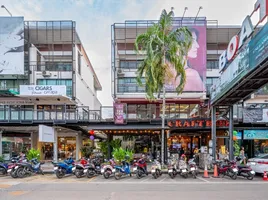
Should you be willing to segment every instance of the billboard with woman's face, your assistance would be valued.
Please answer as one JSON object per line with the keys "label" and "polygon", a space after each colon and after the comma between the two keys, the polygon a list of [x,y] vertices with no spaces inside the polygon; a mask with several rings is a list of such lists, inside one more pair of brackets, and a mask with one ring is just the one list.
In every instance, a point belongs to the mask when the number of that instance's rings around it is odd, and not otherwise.
{"label": "billboard with woman's face", "polygon": [[22,17],[0,17],[0,74],[9,74],[13,75],[20,74],[24,74],[24,18]]}
{"label": "billboard with woman's face", "polygon": [[[207,51],[206,44],[206,21],[204,20],[201,24],[199,20],[197,24],[189,22],[182,25],[188,27],[192,34],[192,45],[188,52],[187,56],[185,56],[185,64],[184,68],[186,73],[186,83],[184,88],[184,92],[205,92],[206,90],[205,83],[206,85],[206,49]],[[177,76],[174,66],[169,65],[169,74],[165,84],[167,92],[175,92],[176,88],[180,83],[180,76]],[[174,26],[174,28],[178,28],[178,26]]]}

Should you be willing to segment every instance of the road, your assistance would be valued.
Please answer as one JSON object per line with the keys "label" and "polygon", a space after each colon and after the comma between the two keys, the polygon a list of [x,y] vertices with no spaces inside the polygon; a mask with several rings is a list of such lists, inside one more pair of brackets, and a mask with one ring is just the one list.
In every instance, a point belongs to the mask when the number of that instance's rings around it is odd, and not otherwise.
{"label": "road", "polygon": [[267,193],[268,181],[263,181],[258,177],[252,181],[250,181],[240,178],[234,181],[227,178],[222,178],[216,179],[212,178],[206,179],[199,177],[195,179],[190,178],[186,179],[179,177],[171,180],[166,174],[156,180],[150,176],[139,179],[135,177],[127,177],[117,181],[112,177],[107,180],[99,176],[89,179],[84,177],[80,179],[70,176],[59,180],[53,175],[46,175],[44,176],[35,176],[23,179],[13,179],[9,177],[0,177],[0,200],[37,200],[64,200],[73,199],[82,200],[86,199],[99,200],[159,200],[174,199],[197,200],[204,200],[211,199],[222,200],[233,199],[250,200],[254,199],[262,200],[267,199]]}

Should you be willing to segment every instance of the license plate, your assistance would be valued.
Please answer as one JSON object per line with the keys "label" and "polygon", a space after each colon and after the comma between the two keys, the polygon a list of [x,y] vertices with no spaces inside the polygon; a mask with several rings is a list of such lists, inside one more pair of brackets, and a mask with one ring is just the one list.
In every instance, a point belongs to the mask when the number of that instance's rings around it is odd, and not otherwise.
{"label": "license plate", "polygon": [[250,171],[251,174],[255,174],[255,171]]}
{"label": "license plate", "polygon": [[85,174],[87,171],[87,169],[85,169],[84,172]]}
{"label": "license plate", "polygon": [[58,170],[58,167],[54,167],[54,170]]}
{"label": "license plate", "polygon": [[169,169],[168,172],[171,173],[173,172],[173,169]]}
{"label": "license plate", "polygon": [[16,166],[15,169],[18,169],[20,167]]}
{"label": "license plate", "polygon": [[114,169],[112,169],[113,174],[116,170]]}
{"label": "license plate", "polygon": [[182,173],[185,173],[186,171],[186,169],[182,169]]}
{"label": "license plate", "polygon": [[195,171],[195,168],[193,167],[189,169],[192,171]]}
{"label": "license plate", "polygon": [[233,172],[237,172],[239,171],[235,168],[234,167]]}
{"label": "license plate", "polygon": [[250,162],[250,165],[256,165],[256,162]]}
{"label": "license plate", "polygon": [[12,170],[13,169],[8,169],[7,171],[9,174]]}
{"label": "license plate", "polygon": [[72,171],[75,171],[76,167],[74,167],[73,166]]}
{"label": "license plate", "polygon": [[133,171],[136,171],[137,169],[137,167],[133,168]]}
{"label": "license plate", "polygon": [[104,169],[101,169],[101,173],[104,173]]}
{"label": "license plate", "polygon": [[156,170],[151,170],[151,173],[155,173]]}

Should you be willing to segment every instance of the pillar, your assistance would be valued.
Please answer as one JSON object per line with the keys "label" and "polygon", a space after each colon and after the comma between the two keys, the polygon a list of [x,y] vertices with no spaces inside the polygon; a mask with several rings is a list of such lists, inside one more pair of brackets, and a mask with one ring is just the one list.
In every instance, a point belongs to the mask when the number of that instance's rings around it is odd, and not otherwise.
{"label": "pillar", "polygon": [[234,154],[233,149],[234,151],[233,144],[233,106],[230,106],[229,109],[229,159],[232,160],[233,160],[234,156]]}
{"label": "pillar", "polygon": [[216,131],[216,107],[214,106],[212,106],[211,122],[212,122],[211,130],[212,138],[211,136],[212,140],[212,156],[215,161],[217,159],[216,150],[216,139],[217,141],[216,133],[217,129]]}
{"label": "pillar", "polygon": [[112,149],[111,144],[110,144],[113,139],[113,136],[110,134],[107,135],[108,145],[108,159],[111,159],[112,157]]}
{"label": "pillar", "polygon": [[167,143],[167,134],[165,130],[164,139],[164,161],[166,165],[167,161],[167,152],[168,154],[167,148],[168,150]]}
{"label": "pillar", "polygon": [[2,156],[2,131],[0,131],[0,156]]}
{"label": "pillar", "polygon": [[76,160],[80,159],[81,157],[81,150],[80,150],[82,146],[82,135],[79,131],[76,135]]}
{"label": "pillar", "polygon": [[53,159],[56,163],[58,159],[58,134],[55,128],[54,130],[54,136],[53,151],[54,151],[53,154]]}

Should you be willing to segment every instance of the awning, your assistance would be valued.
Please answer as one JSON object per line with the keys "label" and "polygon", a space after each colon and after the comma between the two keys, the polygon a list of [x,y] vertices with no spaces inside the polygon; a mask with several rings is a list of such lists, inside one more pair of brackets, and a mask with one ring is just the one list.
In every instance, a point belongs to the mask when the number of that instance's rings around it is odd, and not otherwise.
{"label": "awning", "polygon": [[19,95],[19,92],[18,92],[14,90],[9,89],[5,90],[0,90],[0,97],[11,97]]}
{"label": "awning", "polygon": [[62,104],[75,104],[75,101],[74,101],[70,98],[66,96],[58,95],[31,95],[33,96],[25,95],[17,95],[22,98],[30,100],[34,103],[39,104],[57,104],[61,103]]}

